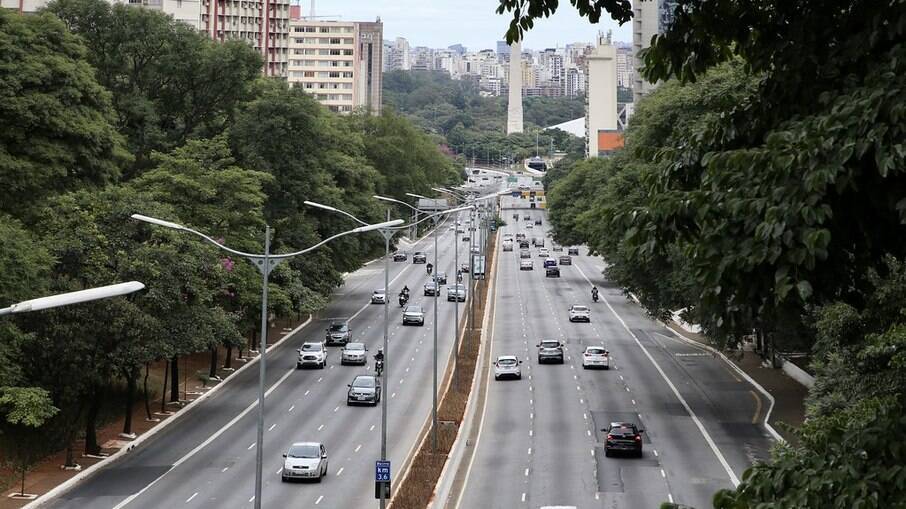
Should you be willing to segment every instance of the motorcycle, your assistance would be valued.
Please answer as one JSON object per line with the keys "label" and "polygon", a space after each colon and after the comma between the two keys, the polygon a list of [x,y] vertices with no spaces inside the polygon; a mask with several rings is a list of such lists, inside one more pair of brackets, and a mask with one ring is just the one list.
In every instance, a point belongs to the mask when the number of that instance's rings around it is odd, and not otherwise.
{"label": "motorcycle", "polygon": [[382,375],[384,363],[383,360],[376,360],[375,363],[375,375],[379,377]]}
{"label": "motorcycle", "polygon": [[407,304],[408,300],[408,295],[402,294],[404,295],[400,295],[399,299],[400,307],[404,307]]}
{"label": "motorcycle", "polygon": [[597,303],[599,299],[599,295],[598,292],[592,292],[592,296],[593,302]]}
{"label": "motorcycle", "polygon": [[432,274],[433,266],[432,264],[427,264],[426,266],[427,274],[430,276]]}

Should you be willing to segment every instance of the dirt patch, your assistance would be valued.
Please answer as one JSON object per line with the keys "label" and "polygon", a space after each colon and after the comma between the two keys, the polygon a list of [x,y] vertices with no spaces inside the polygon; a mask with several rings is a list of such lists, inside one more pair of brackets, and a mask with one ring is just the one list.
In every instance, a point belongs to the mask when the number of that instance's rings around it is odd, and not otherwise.
{"label": "dirt patch", "polygon": [[[458,434],[469,398],[481,344],[482,324],[485,309],[487,305],[489,280],[479,281],[476,293],[475,318],[474,329],[466,328],[460,344],[456,376],[452,378],[450,385],[442,395],[438,410],[438,447],[435,453],[430,440],[424,440],[415,456],[410,468],[395,494],[390,505],[391,509],[420,509],[426,507],[430,501],[446,462],[449,453]],[[489,238],[490,259],[488,265],[493,268],[496,255],[496,235]]]}
{"label": "dirt patch", "polygon": [[[180,410],[184,405],[202,395],[220,382],[203,382],[199,375],[209,374],[211,352],[201,352],[179,359],[180,379],[179,385],[181,404],[169,403],[164,404],[165,412],[161,413],[161,397],[166,363],[162,361],[152,364],[149,370],[148,384],[151,403],[152,420],[148,421],[141,391],[144,371],[139,379],[137,396],[132,413],[132,432],[139,437]],[[41,495],[76,475],[78,471],[61,469],[67,456],[65,448],[47,457],[31,469],[26,476],[25,492]],[[121,437],[125,419],[123,412],[125,401],[114,400],[109,402],[112,417],[98,427],[97,433],[98,443],[102,445],[102,454],[109,455],[131,443],[131,439]],[[20,478],[7,469],[0,469],[0,486],[4,490],[0,499],[0,509],[15,509],[25,506],[31,500],[15,500],[7,496],[20,490]],[[275,320],[268,334],[268,345],[275,343],[304,320]],[[104,459],[82,456],[85,448],[84,438],[80,437],[72,444],[76,462],[83,470]],[[234,372],[223,369],[226,357],[226,349],[219,349],[217,376],[224,380]],[[231,361],[232,368],[237,369],[253,358],[246,352],[241,360],[234,348]]]}

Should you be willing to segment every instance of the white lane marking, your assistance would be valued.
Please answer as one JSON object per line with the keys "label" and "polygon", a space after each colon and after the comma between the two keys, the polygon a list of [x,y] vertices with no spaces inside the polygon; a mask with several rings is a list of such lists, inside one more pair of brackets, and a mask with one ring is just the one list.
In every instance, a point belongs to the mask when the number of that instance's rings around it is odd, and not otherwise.
{"label": "white lane marking", "polygon": [[354,452],[356,452],[356,453],[362,448],[362,444],[360,444],[355,448]]}
{"label": "white lane marking", "polygon": [[637,405],[637,404],[636,400],[632,399],[631,401],[633,405]]}
{"label": "white lane marking", "polygon": [[528,455],[531,455],[532,453],[532,449],[530,446],[528,449]]}
{"label": "white lane marking", "polygon": [[622,375],[619,375],[619,377],[621,381],[625,379],[624,378]]}
{"label": "white lane marking", "polygon": [[222,473],[227,471],[230,468],[228,467],[224,467],[221,471]]}
{"label": "white lane marking", "polygon": [[250,503],[254,501],[255,497],[253,494],[252,498],[251,496],[248,502]]}
{"label": "white lane marking", "polygon": [[534,413],[532,412],[530,412],[530,419],[534,419]]}
{"label": "white lane marking", "polygon": [[319,384],[323,379],[323,377],[319,377],[317,381]]}
{"label": "white lane marking", "polygon": [[295,406],[296,405],[292,405],[289,409],[288,411],[291,412],[294,410]]}
{"label": "white lane marking", "polygon": [[325,426],[326,425],[322,424],[318,427],[317,431],[322,431]]}
{"label": "white lane marking", "polygon": [[277,424],[275,423],[271,425],[268,429],[268,431],[272,431],[276,426]]}
{"label": "white lane marking", "polygon": [[253,442],[252,444],[247,447],[247,450],[250,450],[256,446],[256,443]]}
{"label": "white lane marking", "polygon": [[533,436],[533,430],[530,429],[529,432],[529,436]]}
{"label": "white lane marking", "polygon": [[653,449],[654,450],[652,450],[655,457],[659,456],[658,455],[658,452],[657,451]]}
{"label": "white lane marking", "polygon": [[583,413],[583,417],[585,421],[586,420],[588,419],[587,413]]}
{"label": "white lane marking", "polygon": [[307,396],[310,392],[310,390],[306,390],[306,393],[305,391],[304,396]]}
{"label": "white lane marking", "polygon": [[395,398],[396,394],[395,391],[393,394],[392,392],[391,398]]}
{"label": "white lane marking", "polygon": [[198,494],[198,492],[196,492],[188,498],[185,502],[187,504],[193,500]]}
{"label": "white lane marking", "polygon": [[670,504],[674,503],[674,498],[673,500],[672,494],[668,493],[668,500]]}
{"label": "white lane marking", "polygon": [[375,429],[375,425],[372,425],[369,429],[369,431],[373,431]]}
{"label": "white lane marking", "polygon": [[281,473],[283,469],[281,468],[283,467],[279,468],[278,469],[276,472],[276,474],[281,474]]}
{"label": "white lane marking", "polygon": [[[653,365],[679,401],[683,406],[728,475],[735,488],[741,483],[736,475],[704,426],[701,421],[657,362],[616,311],[605,296],[601,294],[602,299],[605,304]],[[579,267],[577,267],[579,272],[587,282],[591,285],[591,281]]]}
{"label": "white lane marking", "polygon": [[526,494],[527,493],[523,492],[521,498],[522,502],[525,502],[526,500]]}
{"label": "white lane marking", "polygon": [[336,476],[340,476],[344,470],[344,468],[342,467],[337,471]]}
{"label": "white lane marking", "polygon": [[587,431],[587,435],[590,436],[591,436],[591,431],[589,430],[585,430]]}
{"label": "white lane marking", "polygon": [[315,505],[318,505],[323,499],[324,498],[323,495],[321,497],[320,495],[316,501],[315,500]]}
{"label": "white lane marking", "polygon": [[526,468],[524,472],[524,475],[527,476],[529,475],[529,468]]}
{"label": "white lane marking", "polygon": [[660,472],[662,476],[662,478],[666,478],[666,475],[664,470],[662,469],[660,469]]}
{"label": "white lane marking", "polygon": [[338,405],[336,408],[335,406],[334,412],[337,412],[338,411],[340,407]]}
{"label": "white lane marking", "polygon": [[594,457],[594,449],[591,449],[590,452],[591,456]]}

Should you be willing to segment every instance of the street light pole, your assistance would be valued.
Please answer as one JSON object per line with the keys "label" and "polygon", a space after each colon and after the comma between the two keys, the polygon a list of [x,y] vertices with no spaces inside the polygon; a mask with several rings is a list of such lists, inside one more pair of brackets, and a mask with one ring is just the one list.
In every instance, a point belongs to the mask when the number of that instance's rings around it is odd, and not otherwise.
{"label": "street light pole", "polygon": [[307,253],[338,238],[351,234],[360,233],[396,226],[404,222],[399,219],[376,224],[363,223],[363,226],[334,235],[300,251],[274,255],[270,253],[270,227],[266,225],[265,236],[265,254],[256,254],[240,251],[227,247],[211,237],[202,233],[179,224],[139,214],[132,214],[132,218],[141,221],[169,228],[188,232],[200,237],[221,249],[233,254],[250,260],[262,273],[263,288],[262,296],[261,338],[259,355],[260,371],[258,393],[258,423],[256,447],[256,472],[254,505],[255,509],[260,509],[262,500],[263,458],[263,446],[264,392],[266,365],[267,304],[269,273],[283,260]]}
{"label": "street light pole", "polygon": [[[389,295],[389,281],[390,261],[389,248],[391,239],[394,233],[391,229],[382,229],[381,233],[385,240],[385,263],[384,278],[385,282],[384,289],[385,296],[383,342],[384,362],[382,373],[382,387],[388,387],[389,361],[389,308],[390,304]],[[381,397],[382,410],[381,421],[381,460],[386,462],[387,456],[387,430],[388,398],[382,392]],[[382,484],[380,492],[380,509],[386,509],[386,494]],[[389,206],[385,215],[389,221],[390,213]]]}
{"label": "street light pole", "polygon": [[0,316],[43,310],[118,296],[129,294],[144,288],[144,284],[137,281],[122,283],[61,294],[33,299],[16,303],[4,308],[0,308]]}

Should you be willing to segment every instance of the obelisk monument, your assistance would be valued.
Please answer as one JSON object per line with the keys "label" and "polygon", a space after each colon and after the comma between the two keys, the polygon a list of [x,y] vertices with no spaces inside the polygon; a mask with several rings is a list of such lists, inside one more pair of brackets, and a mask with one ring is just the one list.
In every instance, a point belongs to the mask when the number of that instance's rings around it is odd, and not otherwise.
{"label": "obelisk monument", "polygon": [[515,42],[510,45],[509,80],[508,110],[507,117],[507,134],[519,133],[523,133],[522,78],[522,55],[520,42]]}

